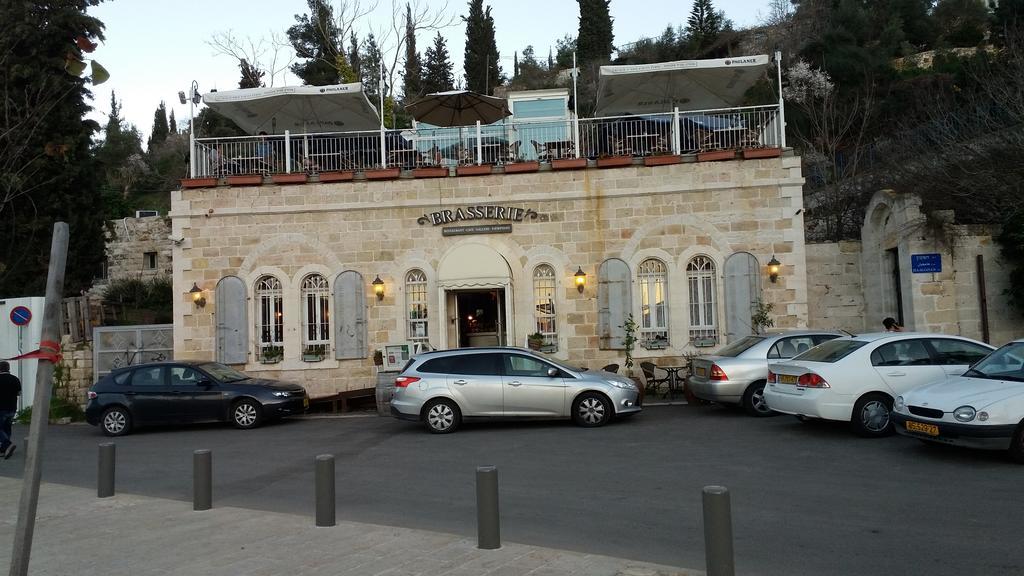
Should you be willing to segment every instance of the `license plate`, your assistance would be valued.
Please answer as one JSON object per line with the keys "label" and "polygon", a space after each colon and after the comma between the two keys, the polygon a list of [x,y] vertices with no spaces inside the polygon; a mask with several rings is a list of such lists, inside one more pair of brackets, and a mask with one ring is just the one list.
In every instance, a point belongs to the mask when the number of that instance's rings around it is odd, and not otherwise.
{"label": "license plate", "polygon": [[696,369],[696,373],[697,375],[702,377],[706,376],[706,369],[702,367],[697,367]]}
{"label": "license plate", "polygon": [[304,408],[308,408],[309,406],[309,398],[305,396],[303,400]]}
{"label": "license plate", "polygon": [[778,379],[779,383],[786,384],[798,384],[798,377],[793,375],[779,374]]}
{"label": "license plate", "polygon": [[905,424],[908,431],[923,433],[932,436],[939,436],[939,430],[938,426],[930,424],[921,423],[913,421],[907,421]]}

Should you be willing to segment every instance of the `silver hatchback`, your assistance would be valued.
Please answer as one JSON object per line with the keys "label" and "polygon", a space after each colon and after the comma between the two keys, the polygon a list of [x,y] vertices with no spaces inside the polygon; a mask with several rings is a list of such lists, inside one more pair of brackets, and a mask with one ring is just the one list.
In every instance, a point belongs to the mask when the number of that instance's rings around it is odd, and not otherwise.
{"label": "silver hatchback", "polygon": [[615,417],[640,412],[639,390],[630,379],[612,373],[574,368],[557,362],[526,349],[507,347],[492,347],[427,352],[413,357],[396,379],[391,405],[391,414],[400,419],[423,422],[431,433],[447,433],[455,431],[463,420],[473,418],[541,418],[552,419],[571,418],[576,424],[586,427],[602,426]]}
{"label": "silver hatchback", "polygon": [[823,342],[847,335],[839,332],[804,330],[747,336],[727,346],[714,355],[705,355],[692,360],[692,372],[688,378],[688,386],[695,396],[701,399],[724,404],[741,406],[752,416],[767,416],[773,413],[764,401],[763,397],[768,371],[769,360],[790,359]]}

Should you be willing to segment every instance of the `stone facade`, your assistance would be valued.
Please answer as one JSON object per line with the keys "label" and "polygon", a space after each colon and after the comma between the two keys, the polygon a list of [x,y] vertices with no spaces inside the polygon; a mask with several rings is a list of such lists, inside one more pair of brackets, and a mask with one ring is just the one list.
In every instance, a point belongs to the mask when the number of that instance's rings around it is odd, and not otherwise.
{"label": "stone facade", "polygon": [[66,382],[60,387],[54,389],[54,394],[71,402],[75,402],[84,406],[87,402],[86,393],[89,387],[94,383],[92,341],[73,342],[69,337],[65,336],[62,340],[62,359],[63,369],[67,371]]}
{"label": "stone facade", "polygon": [[[690,342],[687,265],[695,255],[709,256],[715,263],[717,316],[724,343],[724,262],[732,253],[749,252],[760,262],[764,301],[773,303],[777,328],[799,328],[807,325],[808,307],[799,158],[788,154],[778,158],[533,173],[470,177],[184,189],[172,193],[172,237],[185,239],[173,249],[175,357],[183,360],[216,358],[218,313],[215,294],[220,279],[236,275],[248,288],[249,361],[242,367],[249,373],[301,382],[315,396],[375,385],[372,351],[385,344],[407,341],[405,275],[413,268],[425,272],[429,307],[428,339],[435,347],[449,345],[451,317],[440,284],[445,270],[459,254],[494,254],[493,262],[481,262],[481,270],[502,259],[507,265],[508,344],[522,345],[535,329],[532,272],[541,262],[552,266],[556,272],[557,359],[594,367],[623,360],[623,351],[601,349],[598,333],[598,266],[608,258],[620,258],[629,265],[633,279],[632,313],[638,317],[640,305],[635,269],[646,258],[657,258],[667,266],[668,346],[663,350],[637,350],[634,356],[678,365],[685,354],[697,352]],[[357,270],[365,280],[368,338],[366,359],[348,360],[303,361],[300,286],[307,273],[318,272],[331,282],[344,270]],[[284,355],[282,362],[266,366],[256,361],[254,285],[267,274],[281,281],[283,297]],[[490,204],[536,212],[537,217],[511,223],[511,233],[447,236],[425,216],[432,212]],[[782,263],[777,283],[769,283],[764,265],[774,254]],[[195,281],[205,292],[206,307],[194,306],[188,291]],[[369,281],[378,276],[384,283],[383,300],[378,300]],[[582,294],[573,283],[578,267],[588,275]]]}
{"label": "stone facade", "polygon": [[[173,242],[170,238],[171,226],[170,219],[162,216],[127,218],[108,221],[106,239],[107,280],[115,280],[129,278],[147,279],[158,276],[170,276],[173,267],[171,262]],[[155,261],[147,257],[147,254],[155,254]]]}
{"label": "stone facade", "polygon": [[841,242],[837,243],[815,243],[806,245],[806,256],[808,280],[808,327],[823,329],[841,329],[856,333],[864,332],[866,328],[865,317],[865,305],[861,272],[862,251],[860,242]]}

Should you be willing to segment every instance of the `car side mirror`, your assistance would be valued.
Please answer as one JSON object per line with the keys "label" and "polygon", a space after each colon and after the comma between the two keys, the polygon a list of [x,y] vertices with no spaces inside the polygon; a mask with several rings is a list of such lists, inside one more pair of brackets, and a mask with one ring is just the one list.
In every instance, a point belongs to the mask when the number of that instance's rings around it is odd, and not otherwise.
{"label": "car side mirror", "polygon": [[560,371],[555,368],[549,368],[547,371],[547,376],[553,378],[558,376]]}

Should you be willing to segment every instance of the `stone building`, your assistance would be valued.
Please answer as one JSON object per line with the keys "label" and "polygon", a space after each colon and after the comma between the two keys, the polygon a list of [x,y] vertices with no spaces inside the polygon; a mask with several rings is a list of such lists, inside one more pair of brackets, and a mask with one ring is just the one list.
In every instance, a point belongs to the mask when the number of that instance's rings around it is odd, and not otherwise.
{"label": "stone building", "polygon": [[[622,167],[598,168],[595,160],[575,162],[572,170],[541,169],[523,174],[504,173],[500,165],[477,177],[402,178],[332,182],[323,175],[304,184],[280,185],[262,177],[197,180],[172,193],[172,237],[184,239],[173,247],[175,357],[181,359],[219,359],[253,374],[301,382],[314,397],[374,385],[373,351],[389,343],[419,341],[436,348],[497,344],[526,345],[530,335],[540,333],[544,350],[554,358],[593,367],[622,362],[626,319],[631,315],[638,325],[635,357],[669,365],[751,332],[751,308],[758,299],[774,304],[774,324],[781,328],[807,326],[808,302],[799,157],[777,151],[768,158],[699,162],[697,155],[669,157],[665,165],[646,165],[641,157]],[[781,264],[777,277],[770,276],[766,265],[774,256]],[[195,283],[203,294],[189,293]]]}
{"label": "stone building", "polygon": [[108,221],[105,235],[106,247],[106,279],[111,280],[131,278],[146,279],[159,276],[169,277],[172,271],[171,260],[173,243],[170,237],[170,218],[158,216],[129,217]]}

